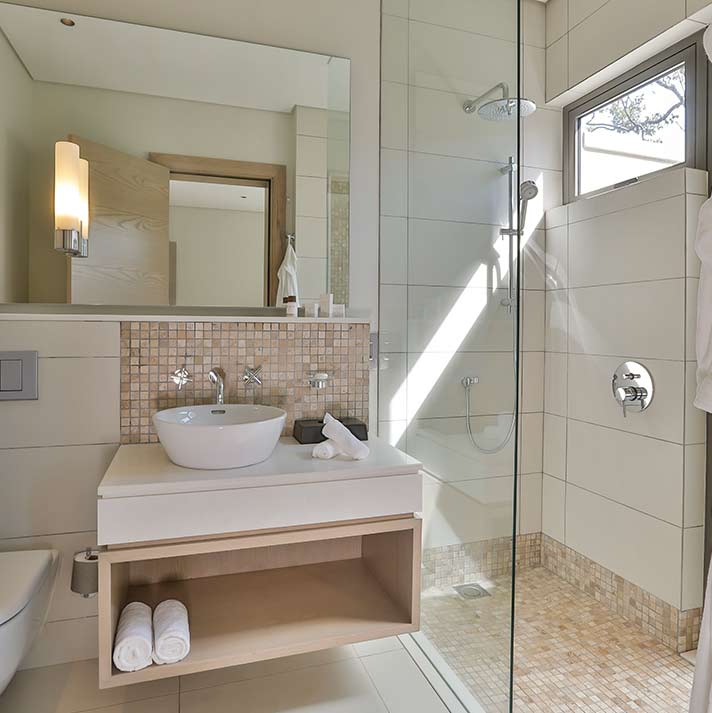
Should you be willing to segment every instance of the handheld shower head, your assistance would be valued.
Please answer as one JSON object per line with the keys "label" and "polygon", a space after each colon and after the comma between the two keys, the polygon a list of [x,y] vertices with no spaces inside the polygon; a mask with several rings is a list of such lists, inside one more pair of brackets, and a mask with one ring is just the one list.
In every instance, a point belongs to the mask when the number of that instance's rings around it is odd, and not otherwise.
{"label": "handheld shower head", "polygon": [[519,231],[523,232],[526,222],[527,209],[529,201],[534,199],[538,194],[539,190],[535,182],[531,180],[528,180],[521,183],[519,193],[520,204],[519,213]]}
{"label": "handheld shower head", "polygon": [[523,181],[520,187],[520,200],[526,201],[533,200],[538,194],[539,190],[535,182],[531,180]]}

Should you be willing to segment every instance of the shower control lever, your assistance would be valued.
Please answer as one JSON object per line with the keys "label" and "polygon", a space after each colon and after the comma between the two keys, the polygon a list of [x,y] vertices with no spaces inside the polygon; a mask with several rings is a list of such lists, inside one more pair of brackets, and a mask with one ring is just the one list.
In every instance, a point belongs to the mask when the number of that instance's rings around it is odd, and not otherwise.
{"label": "shower control lever", "polygon": [[631,386],[627,387],[616,387],[615,398],[621,404],[623,411],[623,417],[627,416],[626,410],[629,403],[640,402],[641,411],[645,408],[645,401],[648,395],[647,389],[640,387]]}
{"label": "shower control lever", "polygon": [[628,411],[641,412],[648,408],[653,398],[654,392],[654,386],[651,374],[643,365],[635,362],[625,362],[616,369],[611,382],[614,399],[622,409],[624,418],[628,416]]}

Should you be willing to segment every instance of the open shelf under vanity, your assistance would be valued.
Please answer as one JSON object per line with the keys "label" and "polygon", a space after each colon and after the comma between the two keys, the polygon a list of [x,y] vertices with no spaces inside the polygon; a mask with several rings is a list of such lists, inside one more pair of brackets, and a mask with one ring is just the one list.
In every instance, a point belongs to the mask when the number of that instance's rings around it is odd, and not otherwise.
{"label": "open shelf under vanity", "polygon": [[[199,540],[193,540],[109,549],[99,555],[99,632],[100,686],[107,688],[280,657],[415,631],[419,628],[421,521],[415,516],[391,518]],[[112,648],[118,618],[125,603],[140,600],[152,606],[167,598],[178,598],[189,608],[191,651],[183,661],[169,665],[154,665],[136,672],[119,672],[112,664]]]}

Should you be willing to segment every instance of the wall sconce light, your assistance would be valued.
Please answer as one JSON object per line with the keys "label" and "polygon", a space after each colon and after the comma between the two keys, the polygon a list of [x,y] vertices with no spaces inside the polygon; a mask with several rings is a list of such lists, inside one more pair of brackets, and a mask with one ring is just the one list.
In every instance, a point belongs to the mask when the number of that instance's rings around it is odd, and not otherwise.
{"label": "wall sconce light", "polygon": [[88,217],[88,162],[80,158],[79,146],[69,141],[60,141],[55,144],[55,172],[54,195],[55,230],[54,249],[69,255],[87,257],[87,243],[89,226]]}
{"label": "wall sconce light", "polygon": [[79,251],[77,257],[88,258],[89,219],[89,164],[87,160],[79,158],[80,167],[79,180],[80,216],[80,228]]}

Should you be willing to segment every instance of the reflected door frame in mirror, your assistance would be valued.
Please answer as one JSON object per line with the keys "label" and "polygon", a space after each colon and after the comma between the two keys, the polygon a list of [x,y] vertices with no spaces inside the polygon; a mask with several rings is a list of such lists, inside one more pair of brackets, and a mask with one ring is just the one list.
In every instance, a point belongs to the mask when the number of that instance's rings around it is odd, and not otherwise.
{"label": "reflected door frame in mirror", "polygon": [[149,160],[168,168],[172,176],[183,178],[187,175],[194,178],[199,177],[218,180],[223,179],[253,181],[268,185],[268,234],[266,242],[266,282],[267,306],[275,306],[278,286],[277,272],[284,257],[286,236],[287,168],[283,165],[214,158],[161,153],[149,153]]}

